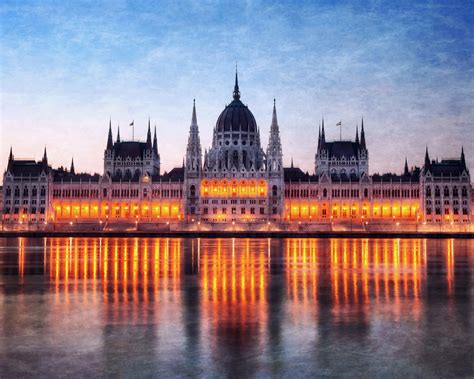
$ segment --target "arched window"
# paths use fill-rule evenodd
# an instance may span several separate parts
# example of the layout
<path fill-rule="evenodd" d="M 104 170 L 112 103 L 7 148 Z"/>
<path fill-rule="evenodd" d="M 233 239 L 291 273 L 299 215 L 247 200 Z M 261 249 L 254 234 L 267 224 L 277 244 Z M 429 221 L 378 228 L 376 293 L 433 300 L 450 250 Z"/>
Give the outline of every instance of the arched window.
<path fill-rule="evenodd" d="M 41 187 L 40 196 L 46 196 L 46 190 L 44 186 Z"/>
<path fill-rule="evenodd" d="M 195 185 L 191 185 L 190 188 L 190 195 L 191 197 L 195 197 L 196 195 L 196 190 Z"/>
<path fill-rule="evenodd" d="M 463 186 L 462 191 L 462 197 L 467 197 L 468 195 L 467 191 L 467 187 L 465 186 Z"/>
<path fill-rule="evenodd" d="M 272 196 L 276 197 L 278 193 L 278 189 L 276 185 L 273 185 L 272 190 Z"/>
<path fill-rule="evenodd" d="M 444 188 L 444 197 L 449 197 L 449 189 L 446 185 Z"/>
<path fill-rule="evenodd" d="M 233 155 L 232 162 L 234 167 L 238 168 L 239 164 L 238 152 L 235 150 L 233 151 Z"/>
<path fill-rule="evenodd" d="M 435 188 L 435 197 L 440 197 L 440 188 L 441 187 L 437 186 Z"/>
<path fill-rule="evenodd" d="M 429 185 L 426 189 L 426 197 L 430 197 L 431 195 L 431 188 Z"/>
<path fill-rule="evenodd" d="M 35 196 L 33 197 L 37 196 L 37 189 L 35 185 L 32 190 L 32 196 Z"/>
<path fill-rule="evenodd" d="M 369 194 L 368 196 L 368 190 L 366 187 L 364 190 L 364 197 L 367 198 L 368 198 Z"/>
<path fill-rule="evenodd" d="M 28 196 L 28 191 L 29 193 L 28 189 L 29 188 L 25 186 L 23 192 L 23 196 Z"/>
<path fill-rule="evenodd" d="M 14 192 L 14 196 L 20 196 L 20 190 L 18 186 L 16 186 Z"/>
<path fill-rule="evenodd" d="M 6 189 L 6 196 L 11 196 L 11 187 L 8 186 Z"/>
<path fill-rule="evenodd" d="M 323 190 L 323 197 L 326 198 L 327 196 L 327 190 L 325 187 Z"/>
<path fill-rule="evenodd" d="M 143 191 L 143 198 L 147 198 L 147 194 L 148 194 L 147 188 L 144 188 Z"/>
<path fill-rule="evenodd" d="M 107 198 L 107 189 L 105 188 L 103 188 L 103 198 Z"/>
<path fill-rule="evenodd" d="M 457 186 L 453 187 L 453 196 L 455 197 L 459 196 L 458 188 L 456 187 Z"/>

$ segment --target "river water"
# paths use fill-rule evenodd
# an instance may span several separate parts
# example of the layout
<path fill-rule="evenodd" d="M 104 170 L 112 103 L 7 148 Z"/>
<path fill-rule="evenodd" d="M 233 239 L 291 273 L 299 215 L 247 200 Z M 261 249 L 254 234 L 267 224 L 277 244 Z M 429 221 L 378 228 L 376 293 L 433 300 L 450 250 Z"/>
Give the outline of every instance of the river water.
<path fill-rule="evenodd" d="M 188 377 L 300 377 L 304 376 L 399 377 L 474 377 L 474 240 L 373 239 L 228 239 L 50 238 L 40 239 L 0 239 L 0 377 Z"/>

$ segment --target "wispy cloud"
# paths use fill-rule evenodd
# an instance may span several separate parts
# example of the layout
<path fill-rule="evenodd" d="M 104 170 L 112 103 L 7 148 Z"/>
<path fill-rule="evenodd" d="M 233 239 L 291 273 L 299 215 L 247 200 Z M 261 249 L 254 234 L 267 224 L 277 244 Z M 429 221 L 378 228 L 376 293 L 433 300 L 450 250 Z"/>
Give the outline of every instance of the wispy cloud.
<path fill-rule="evenodd" d="M 395 6 L 390 2 L 375 2 L 362 5 L 303 2 L 296 6 L 290 3 L 230 2 L 77 2 L 67 5 L 44 1 L 22 3 L 6 1 L 0 8 L 1 43 L 2 138 L 0 162 L 5 167 L 9 146 L 13 145 L 17 156 L 40 156 L 45 144 L 55 165 L 67 164 L 73 154 L 78 169 L 101 172 L 109 115 L 115 125 L 120 122 L 124 137 L 131 133 L 127 125 L 134 118 L 137 126 L 136 134 L 144 137 L 147 117 L 157 121 L 160 149 L 164 170 L 180 164 L 184 153 L 193 97 L 197 99 L 199 123 L 204 146 L 210 145 L 212 128 L 225 103 L 230 101 L 235 61 L 239 62 L 243 101 L 249 105 L 262 129 L 262 139 L 266 144 L 273 97 L 277 98 L 286 163 L 292 157 L 305 170 L 312 171 L 319 120 L 324 114 L 330 138 L 338 138 L 336 122 L 342 119 L 344 137 L 353 137 L 356 124 L 364 117 L 371 158 L 371 172 L 400 171 L 406 154 L 411 164 L 421 164 L 426 143 L 434 156 L 459 155 L 461 144 L 465 146 L 469 163 L 474 168 L 473 106 L 474 92 L 474 11 L 471 2 L 415 4 Z"/>

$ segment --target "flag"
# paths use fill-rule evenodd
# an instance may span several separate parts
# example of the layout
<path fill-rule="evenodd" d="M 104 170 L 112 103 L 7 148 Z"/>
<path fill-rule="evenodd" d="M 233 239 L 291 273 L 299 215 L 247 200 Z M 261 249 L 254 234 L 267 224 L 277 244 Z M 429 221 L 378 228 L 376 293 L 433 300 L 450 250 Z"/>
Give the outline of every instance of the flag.
<path fill-rule="evenodd" d="M 134 120 L 128 125 L 130 126 L 134 126 Z"/>
<path fill-rule="evenodd" d="M 342 121 L 340 121 L 335 125 L 337 126 L 341 126 L 342 125 Z"/>

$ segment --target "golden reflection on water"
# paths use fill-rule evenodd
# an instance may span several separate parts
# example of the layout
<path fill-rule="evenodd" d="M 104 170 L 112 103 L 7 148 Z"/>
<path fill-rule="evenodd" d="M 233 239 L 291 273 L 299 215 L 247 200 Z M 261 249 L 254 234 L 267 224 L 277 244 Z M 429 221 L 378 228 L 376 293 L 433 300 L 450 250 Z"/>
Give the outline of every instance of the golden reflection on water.
<path fill-rule="evenodd" d="M 346 306 L 389 303 L 394 306 L 395 313 L 400 315 L 403 299 L 410 299 L 415 316 L 420 313 L 420 299 L 426 279 L 427 258 L 426 241 L 418 239 L 389 239 L 385 240 L 351 239 L 320 240 L 316 239 L 287 239 L 277 246 L 270 239 L 223 239 L 215 240 L 187 239 L 67 238 L 47 239 L 44 266 L 58 294 L 63 293 L 66 301 L 71 293 L 77 296 L 84 294 L 84 301 L 91 300 L 84 292 L 92 292 L 92 302 L 148 304 L 151 296 L 162 301 L 175 301 L 180 298 L 184 271 L 198 278 L 199 295 L 203 305 L 201 311 L 210 316 L 227 317 L 230 323 L 244 323 L 250 318 L 265 318 L 270 284 L 283 278 L 286 299 L 305 308 L 310 307 L 323 298 L 333 304 L 335 314 L 343 314 Z M 454 240 L 442 241 L 445 245 L 446 285 L 448 296 L 454 293 L 454 269 L 455 263 Z M 24 241 L 20 238 L 18 260 L 19 274 L 23 277 L 25 261 Z M 272 266 L 281 267 L 281 275 L 271 276 Z"/>

